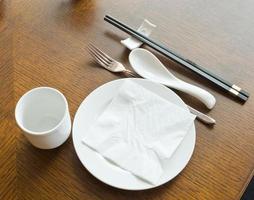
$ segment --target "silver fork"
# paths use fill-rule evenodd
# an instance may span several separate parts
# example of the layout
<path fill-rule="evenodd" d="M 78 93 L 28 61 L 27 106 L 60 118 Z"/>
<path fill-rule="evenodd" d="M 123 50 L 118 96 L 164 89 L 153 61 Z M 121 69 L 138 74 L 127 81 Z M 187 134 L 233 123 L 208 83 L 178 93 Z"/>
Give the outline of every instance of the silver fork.
<path fill-rule="evenodd" d="M 89 44 L 87 47 L 90 54 L 95 60 L 99 65 L 110 71 L 115 73 L 120 72 L 122 72 L 134 77 L 138 75 L 127 69 L 119 62 L 112 58 L 108 55 L 92 44 Z"/>
<path fill-rule="evenodd" d="M 89 44 L 88 46 L 88 50 L 91 55 L 99 65 L 112 72 L 123 72 L 130 75 L 134 77 L 137 77 L 138 75 L 131 71 L 126 69 L 121 63 L 115 60 L 102 51 L 92 44 Z M 200 112 L 189 106 L 188 107 L 189 109 L 192 114 L 196 115 L 199 120 L 207 124 L 214 124 L 216 123 L 214 119 Z"/>

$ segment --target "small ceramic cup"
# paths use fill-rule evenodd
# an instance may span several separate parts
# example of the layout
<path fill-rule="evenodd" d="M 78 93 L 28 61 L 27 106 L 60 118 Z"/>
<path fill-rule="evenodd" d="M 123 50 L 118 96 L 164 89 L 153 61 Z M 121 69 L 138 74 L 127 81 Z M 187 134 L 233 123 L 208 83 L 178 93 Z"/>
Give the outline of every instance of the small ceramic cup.
<path fill-rule="evenodd" d="M 17 103 L 15 111 L 15 115 L 16 121 L 19 127 L 23 130 L 24 134 L 29 141 L 36 147 L 43 149 L 50 149 L 55 148 L 59 146 L 65 142 L 68 138 L 70 134 L 71 130 L 71 121 L 67 101 L 63 94 L 59 91 L 53 88 L 47 87 L 39 87 L 31 90 L 24 94 Z"/>

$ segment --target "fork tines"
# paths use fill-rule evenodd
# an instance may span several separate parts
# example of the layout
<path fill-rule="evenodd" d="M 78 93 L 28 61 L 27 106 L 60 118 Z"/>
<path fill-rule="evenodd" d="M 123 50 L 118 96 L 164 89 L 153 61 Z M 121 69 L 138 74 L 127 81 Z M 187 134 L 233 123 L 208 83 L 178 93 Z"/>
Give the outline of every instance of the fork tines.
<path fill-rule="evenodd" d="M 88 46 L 87 47 L 90 54 L 99 64 L 107 68 L 109 64 L 113 61 L 112 58 L 111 58 L 106 54 L 99 49 L 95 46 L 92 44 L 88 44 Z"/>

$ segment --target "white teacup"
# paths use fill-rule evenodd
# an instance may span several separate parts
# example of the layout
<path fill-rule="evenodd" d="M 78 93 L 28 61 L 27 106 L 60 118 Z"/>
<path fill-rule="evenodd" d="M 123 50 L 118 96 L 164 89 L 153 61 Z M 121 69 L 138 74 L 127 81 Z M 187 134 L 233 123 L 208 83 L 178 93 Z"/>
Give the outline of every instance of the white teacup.
<path fill-rule="evenodd" d="M 16 122 L 23 131 L 28 140 L 36 147 L 43 149 L 50 149 L 55 148 L 59 146 L 65 142 L 69 136 L 71 131 L 71 121 L 67 101 L 63 94 L 57 90 L 53 88 L 47 87 L 39 87 L 31 90 L 26 93 L 21 97 L 16 106 L 15 113 Z"/>

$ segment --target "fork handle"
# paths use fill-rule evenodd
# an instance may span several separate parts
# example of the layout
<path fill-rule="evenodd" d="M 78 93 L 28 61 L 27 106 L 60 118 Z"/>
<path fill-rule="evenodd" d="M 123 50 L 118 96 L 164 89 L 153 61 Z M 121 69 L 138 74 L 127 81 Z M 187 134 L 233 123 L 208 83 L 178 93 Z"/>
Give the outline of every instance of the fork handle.
<path fill-rule="evenodd" d="M 125 73 L 133 77 L 137 77 L 138 75 L 130 70 L 126 69 L 125 71 L 124 69 L 124 73 Z"/>

